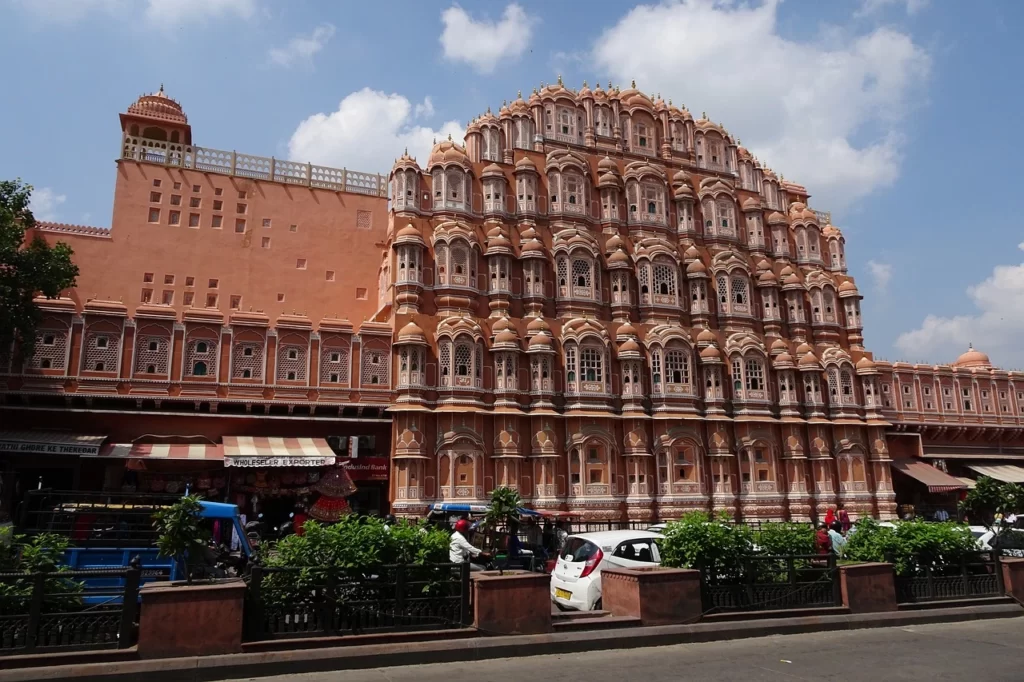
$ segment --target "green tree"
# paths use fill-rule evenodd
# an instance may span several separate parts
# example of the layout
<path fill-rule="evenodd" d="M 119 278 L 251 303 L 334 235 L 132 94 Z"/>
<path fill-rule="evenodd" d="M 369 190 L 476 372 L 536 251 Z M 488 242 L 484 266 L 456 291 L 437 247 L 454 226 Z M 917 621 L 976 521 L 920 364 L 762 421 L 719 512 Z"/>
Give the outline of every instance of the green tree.
<path fill-rule="evenodd" d="M 78 268 L 72 261 L 72 248 L 61 241 L 52 247 L 38 235 L 26 246 L 25 233 L 36 224 L 29 207 L 32 187 L 17 180 L 0 182 L 0 349 L 8 349 L 15 340 L 19 341 L 24 355 L 30 355 L 34 349 L 36 328 L 42 316 L 32 299 L 40 293 L 49 298 L 57 298 L 62 290 L 75 286 Z"/>
<path fill-rule="evenodd" d="M 1012 483 L 1003 483 L 986 476 L 981 476 L 973 489 L 969 490 L 964 500 L 960 502 L 960 508 L 972 523 L 984 525 L 991 529 L 1000 530 L 999 526 L 1005 525 L 1005 520 L 1007 516 L 1021 510 L 1021 505 L 1024 500 L 1020 486 Z M 1000 515 L 1001 523 L 997 524 L 996 515 Z"/>
<path fill-rule="evenodd" d="M 189 552 L 195 554 L 204 550 L 209 536 L 201 527 L 199 521 L 201 508 L 200 497 L 196 495 L 190 495 L 182 498 L 174 504 L 153 514 L 154 526 L 159 533 L 157 544 L 160 556 L 173 559 L 180 569 L 184 570 L 187 583 L 191 585 L 191 571 L 189 565 Z"/>
<path fill-rule="evenodd" d="M 505 487 L 499 487 L 492 490 L 490 504 L 485 516 L 485 523 L 493 529 L 501 526 L 507 527 L 513 522 L 518 522 L 520 517 L 521 498 L 517 490 Z"/>
<path fill-rule="evenodd" d="M 665 539 L 659 543 L 663 566 L 679 568 L 703 568 L 712 574 L 731 579 L 741 575 L 743 560 L 754 554 L 754 542 L 753 535 L 748 526 L 730 523 L 727 517 L 714 518 L 705 512 L 689 512 L 679 520 L 668 523 L 663 534 Z"/>

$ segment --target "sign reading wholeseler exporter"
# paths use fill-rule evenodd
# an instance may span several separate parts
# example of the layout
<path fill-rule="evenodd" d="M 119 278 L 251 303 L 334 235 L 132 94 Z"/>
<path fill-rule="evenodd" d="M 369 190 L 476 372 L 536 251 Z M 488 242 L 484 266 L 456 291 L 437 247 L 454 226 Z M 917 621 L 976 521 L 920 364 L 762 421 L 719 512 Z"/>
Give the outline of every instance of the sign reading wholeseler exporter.
<path fill-rule="evenodd" d="M 46 454 L 61 455 L 94 456 L 98 454 L 101 445 L 54 443 L 49 443 L 14 441 L 0 441 L 0 453 Z"/>
<path fill-rule="evenodd" d="M 332 465 L 336 462 L 333 456 L 225 456 L 224 463 L 226 467 L 236 466 L 241 467 L 318 467 Z"/>

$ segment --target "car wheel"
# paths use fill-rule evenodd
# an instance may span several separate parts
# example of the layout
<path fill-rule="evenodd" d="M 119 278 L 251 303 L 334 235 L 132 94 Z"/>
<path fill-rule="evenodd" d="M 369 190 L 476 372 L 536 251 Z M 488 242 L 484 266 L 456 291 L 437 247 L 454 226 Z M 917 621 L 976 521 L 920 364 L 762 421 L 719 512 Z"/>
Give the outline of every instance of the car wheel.
<path fill-rule="evenodd" d="M 557 602 L 553 602 L 558 609 L 563 612 L 569 611 L 571 609 L 569 609 L 560 603 Z"/>
<path fill-rule="evenodd" d="M 598 598 L 593 607 L 593 610 L 603 610 L 603 603 L 602 598 Z"/>

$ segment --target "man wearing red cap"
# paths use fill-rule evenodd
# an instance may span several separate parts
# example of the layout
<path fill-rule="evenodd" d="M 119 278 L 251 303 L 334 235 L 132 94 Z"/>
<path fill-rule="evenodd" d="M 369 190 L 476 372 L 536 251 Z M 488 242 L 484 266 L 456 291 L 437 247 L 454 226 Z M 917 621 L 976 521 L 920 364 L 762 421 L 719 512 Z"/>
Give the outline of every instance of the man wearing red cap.
<path fill-rule="evenodd" d="M 453 563 L 462 563 L 476 557 L 480 556 L 489 557 L 486 553 L 475 547 L 467 540 L 465 534 L 469 531 L 470 523 L 465 519 L 461 519 L 456 522 L 454 531 L 451 536 L 450 547 L 450 561 Z M 471 563 L 470 570 L 475 572 L 485 570 L 482 565 Z"/>

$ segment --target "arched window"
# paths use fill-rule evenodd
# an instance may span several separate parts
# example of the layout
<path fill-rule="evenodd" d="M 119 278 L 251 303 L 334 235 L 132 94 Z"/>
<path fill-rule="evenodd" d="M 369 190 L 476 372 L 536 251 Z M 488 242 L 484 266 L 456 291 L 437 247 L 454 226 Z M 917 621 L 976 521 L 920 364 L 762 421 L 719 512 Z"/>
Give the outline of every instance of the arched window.
<path fill-rule="evenodd" d="M 492 161 L 501 161 L 500 138 L 499 132 L 496 128 L 487 127 L 482 130 L 482 151 L 481 156 L 483 160 Z"/>
<path fill-rule="evenodd" d="M 835 301 L 835 294 L 831 287 L 825 287 L 823 290 L 824 316 L 824 321 L 831 323 L 837 323 Z"/>
<path fill-rule="evenodd" d="M 728 287 L 729 278 L 723 274 L 716 275 L 716 282 L 719 305 L 719 311 L 722 313 L 731 313 L 730 298 Z"/>
<path fill-rule="evenodd" d="M 195 350 L 197 354 L 204 354 L 208 352 L 208 343 L 200 341 L 196 345 Z"/>
<path fill-rule="evenodd" d="M 731 200 L 723 199 L 719 199 L 716 204 L 717 214 L 717 223 L 721 235 L 730 236 L 735 236 L 735 223 L 733 217 L 733 205 Z"/>
<path fill-rule="evenodd" d="M 514 122 L 513 135 L 513 146 L 518 149 L 531 149 L 533 136 L 533 121 L 529 118 L 524 116 L 522 117 L 517 117 Z"/>
<path fill-rule="evenodd" d="M 732 292 L 731 290 L 732 312 L 737 313 L 750 313 L 748 288 L 746 278 L 742 276 L 733 276 L 731 280 Z"/>
<path fill-rule="evenodd" d="M 435 168 L 431 174 L 433 197 L 433 205 L 435 209 L 444 209 L 444 171 L 440 168 Z"/>
<path fill-rule="evenodd" d="M 829 389 L 830 401 L 833 405 L 837 405 L 841 404 L 839 380 L 839 373 L 837 369 L 833 368 L 827 372 Z"/>
<path fill-rule="evenodd" d="M 525 261 L 523 267 L 524 273 L 525 295 L 541 296 L 544 294 L 543 283 L 543 263 L 538 259 L 530 259 Z"/>
<path fill-rule="evenodd" d="M 856 404 L 856 397 L 854 391 L 853 381 L 851 372 L 847 370 L 842 370 L 840 374 L 840 387 L 843 404 Z"/>
<path fill-rule="evenodd" d="M 620 271 L 616 271 L 612 273 L 611 282 L 612 304 L 628 304 L 630 301 L 629 297 L 628 284 L 629 279 L 627 273 Z"/>
<path fill-rule="evenodd" d="M 659 393 L 663 391 L 662 358 L 663 352 L 661 348 L 656 348 L 651 353 L 650 358 L 650 362 L 652 378 L 652 384 L 655 392 Z"/>
<path fill-rule="evenodd" d="M 435 257 L 437 262 L 438 276 L 439 283 L 443 285 L 460 286 L 476 288 L 475 254 L 466 242 L 458 240 L 450 244 L 438 243 L 435 247 Z"/>
<path fill-rule="evenodd" d="M 707 290 L 706 283 L 702 280 L 691 282 L 690 288 L 691 292 L 691 313 L 707 313 L 709 310 L 707 300 Z"/>
<path fill-rule="evenodd" d="M 641 202 L 644 210 L 641 216 L 642 221 L 665 225 L 664 189 L 660 184 L 652 182 L 645 182 L 640 186 Z"/>
<path fill-rule="evenodd" d="M 690 355 L 685 349 L 671 348 L 665 352 L 665 374 L 667 393 L 691 393 L 691 378 Z"/>
<path fill-rule="evenodd" d="M 192 376 L 207 376 L 207 363 L 202 361 L 198 361 L 193 363 L 192 370 Z"/>
<path fill-rule="evenodd" d="M 594 108 L 595 128 L 596 135 L 604 137 L 611 137 L 613 133 L 611 112 L 608 107 L 599 105 Z"/>
<path fill-rule="evenodd" d="M 592 393 L 602 393 L 606 391 L 607 368 L 605 355 L 606 349 L 598 345 L 592 344 L 586 344 L 578 348 L 573 341 L 566 345 L 566 365 L 568 390 L 575 392 Z"/>
<path fill-rule="evenodd" d="M 705 229 L 705 234 L 708 236 L 712 236 L 718 233 L 715 227 L 715 203 L 710 199 L 704 199 L 701 203 L 701 208 Z"/>
<path fill-rule="evenodd" d="M 559 296 L 565 299 L 574 299 L 593 300 L 597 298 L 594 284 L 596 279 L 595 266 L 591 258 L 580 255 L 568 256 L 560 255 L 556 261 Z"/>
<path fill-rule="evenodd" d="M 534 213 L 536 210 L 535 195 L 535 178 L 532 174 L 522 173 L 517 178 L 517 196 L 519 211 L 525 213 Z"/>
<path fill-rule="evenodd" d="M 454 168 L 446 170 L 445 179 L 446 205 L 450 207 L 461 207 L 464 200 L 464 174 L 461 170 Z"/>

